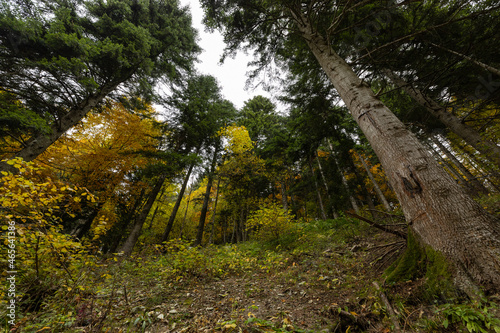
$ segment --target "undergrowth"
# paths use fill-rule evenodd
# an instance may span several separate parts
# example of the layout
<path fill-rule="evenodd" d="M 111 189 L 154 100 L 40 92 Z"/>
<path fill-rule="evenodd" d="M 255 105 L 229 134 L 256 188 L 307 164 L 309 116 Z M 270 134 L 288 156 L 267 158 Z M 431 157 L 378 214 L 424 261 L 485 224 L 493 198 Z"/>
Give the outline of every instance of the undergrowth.
<path fill-rule="evenodd" d="M 23 295 L 33 295 L 23 301 L 28 305 L 18 314 L 17 325 L 13 332 L 155 332 L 152 328 L 167 325 L 172 328 L 194 318 L 188 312 L 166 313 L 158 307 L 176 297 L 186 304 L 192 301 L 185 296 L 201 286 L 237 276 L 250 278 L 257 275 L 306 294 L 313 289 L 329 294 L 332 300 L 328 308 L 322 310 L 326 318 L 331 318 L 330 329 L 337 327 L 354 332 L 380 332 L 391 325 L 386 307 L 379 298 L 380 294 L 369 282 L 380 276 L 372 271 L 365 251 L 354 252 L 349 249 L 360 241 L 373 241 L 380 236 L 363 223 L 343 217 L 335 220 L 305 222 L 295 225 L 292 234 L 282 234 L 276 239 L 225 245 L 210 245 L 203 248 L 190 246 L 188 242 L 178 239 L 171 240 L 163 245 L 145 247 L 140 253 L 128 258 L 118 255 L 105 259 L 89 256 L 72 264 L 73 279 L 58 280 L 49 276 L 45 279 L 35 279 L 32 271 L 20 286 Z M 398 315 L 401 325 L 418 332 L 500 332 L 497 303 L 492 302 L 475 303 L 463 302 L 434 303 L 421 300 L 416 305 L 407 295 L 420 293 L 418 281 L 411 281 L 394 288 L 385 290 Z M 250 331 L 257 332 L 307 332 L 286 313 L 269 317 L 257 315 L 255 308 L 235 308 L 235 316 L 218 321 L 215 331 L 228 332 Z M 343 312 L 370 319 L 370 328 L 362 328 L 338 316 Z M 248 296 L 260 291 L 258 287 L 247 287 Z M 4 318 L 2 325 L 6 330 L 10 328 Z"/>

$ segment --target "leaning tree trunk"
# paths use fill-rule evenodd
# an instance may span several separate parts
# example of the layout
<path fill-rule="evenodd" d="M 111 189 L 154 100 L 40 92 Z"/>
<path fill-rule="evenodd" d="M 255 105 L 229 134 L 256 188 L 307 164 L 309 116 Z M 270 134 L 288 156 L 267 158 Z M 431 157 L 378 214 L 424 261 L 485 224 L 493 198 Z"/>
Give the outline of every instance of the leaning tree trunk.
<path fill-rule="evenodd" d="M 190 166 L 185 177 L 177 198 L 176 203 L 175 203 L 165 230 L 161 240 L 161 242 L 163 242 L 167 241 L 170 233 L 172 229 L 174 221 L 181 203 L 188 183 L 193 169 L 194 167 L 194 163 L 190 165 Z"/>
<path fill-rule="evenodd" d="M 388 108 L 376 97 L 368 84 L 358 77 L 347 63 L 333 51 L 328 42 L 317 32 L 313 28 L 306 15 L 295 16 L 298 28 L 308 45 L 348 108 L 377 155 L 401 204 L 402 209 L 413 233 L 425 244 L 446 256 L 456 269 L 455 274 L 457 285 L 465 291 L 474 294 L 474 285 L 481 285 L 489 291 L 500 291 L 500 223 L 487 213 L 443 170 L 420 142 Z"/>
<path fill-rule="evenodd" d="M 122 252 L 126 255 L 130 255 L 141 233 L 142 228 L 151 209 L 165 181 L 167 175 L 161 175 L 148 197 L 148 199 L 139 216 L 135 219 L 134 224 L 130 233 L 127 239 L 118 251 L 118 252 Z"/>
<path fill-rule="evenodd" d="M 335 162 L 341 176 L 342 183 L 347 193 L 348 193 L 350 202 L 353 209 L 358 215 L 360 214 L 360 210 L 358 205 L 349 186 L 348 182 L 344 174 L 344 171 L 340 166 L 337 160 L 335 158 Z"/>
<path fill-rule="evenodd" d="M 458 117 L 449 112 L 435 101 L 427 96 L 422 92 L 411 84 L 406 82 L 394 72 L 386 69 L 384 72 L 396 86 L 403 89 L 409 96 L 422 106 L 432 115 L 441 121 L 445 126 L 486 157 L 486 158 L 500 167 L 500 146 L 489 140 L 483 139 L 478 131 L 462 122 Z"/>
<path fill-rule="evenodd" d="M 203 203 L 202 209 L 200 214 L 200 218 L 197 230 L 197 234 L 196 239 L 193 246 L 197 246 L 201 245 L 203 236 L 206 218 L 210 196 L 210 194 L 214 177 L 215 169 L 217 162 L 218 147 L 215 147 L 214 153 L 211 165 L 208 176 L 208 180 Z"/>
<path fill-rule="evenodd" d="M 363 157 L 358 152 L 358 157 L 359 157 L 362 164 L 366 171 L 369 178 L 373 185 L 375 190 L 385 209 L 389 212 L 392 210 L 389 203 L 386 198 L 381 189 L 370 170 L 370 169 L 367 164 Z"/>
<path fill-rule="evenodd" d="M 332 207 L 332 212 L 334 219 L 340 218 L 339 217 L 339 216 L 331 198 L 329 187 L 324 174 L 322 166 L 320 161 L 320 157 L 316 150 L 316 156 L 318 164 L 319 171 L 324 185 L 325 187 L 329 203 Z"/>
<path fill-rule="evenodd" d="M 309 165 L 314 183 L 315 189 L 317 195 L 318 203 L 320 210 L 321 217 L 323 220 L 327 220 L 327 217 L 325 212 L 322 198 L 316 178 L 315 174 L 311 160 L 311 157 L 309 157 Z"/>
<path fill-rule="evenodd" d="M 375 206 L 370 193 L 369 192 L 366 186 L 363 178 L 359 172 L 350 154 L 349 153 L 348 159 L 346 159 L 347 162 L 355 176 L 362 193 L 362 194 L 366 199 L 369 211 L 370 211 L 371 216 L 375 219 L 379 217 L 375 208 Z"/>
<path fill-rule="evenodd" d="M 210 235 L 209 244 L 212 244 L 213 242 L 214 231 L 216 212 L 217 214 L 217 209 L 219 194 L 220 181 L 221 181 L 220 177 L 218 178 L 216 189 L 216 196 L 213 211 L 211 222 L 211 231 Z"/>
<path fill-rule="evenodd" d="M 443 158 L 437 150 L 433 147 L 431 143 L 426 144 L 429 148 L 431 153 L 435 158 L 437 161 L 441 163 L 443 168 L 447 169 L 451 173 L 453 174 L 456 180 L 460 185 L 464 186 L 467 190 L 468 191 L 472 191 L 470 184 L 467 183 L 463 177 L 454 167 L 450 165 L 450 163 Z"/>
<path fill-rule="evenodd" d="M 479 193 L 488 194 L 488 191 L 481 182 L 479 182 L 473 174 L 457 159 L 449 149 L 444 146 L 441 142 L 438 137 L 435 136 L 430 138 L 437 146 L 450 160 L 460 171 L 470 184 L 476 193 L 475 194 Z"/>
<path fill-rule="evenodd" d="M 41 154 L 67 131 L 81 121 L 87 114 L 87 113 L 99 103 L 111 92 L 116 88 L 117 84 L 113 83 L 110 83 L 103 86 L 100 91 L 84 100 L 73 108 L 65 115 L 51 127 L 50 135 L 41 134 L 28 140 L 22 149 L 14 156 L 23 158 L 26 161 L 32 161 Z M 11 167 L 6 163 L 0 162 L 0 171 L 13 171 Z"/>

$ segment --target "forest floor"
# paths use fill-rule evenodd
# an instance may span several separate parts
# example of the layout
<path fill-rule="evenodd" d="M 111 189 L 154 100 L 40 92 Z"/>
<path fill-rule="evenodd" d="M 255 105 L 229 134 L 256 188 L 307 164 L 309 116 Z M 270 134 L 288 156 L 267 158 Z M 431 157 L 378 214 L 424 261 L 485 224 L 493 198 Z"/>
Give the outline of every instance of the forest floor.
<path fill-rule="evenodd" d="M 404 242 L 392 235 L 376 231 L 361 223 L 320 221 L 291 240 L 279 243 L 245 242 L 237 245 L 211 246 L 202 249 L 192 248 L 182 241 L 173 241 L 160 251 L 148 249 L 130 258 L 111 258 L 81 274 L 83 289 L 78 291 L 73 290 L 48 298 L 39 310 L 26 314 L 11 332 L 245 332 L 396 332 L 398 324 L 402 332 L 467 332 L 464 327 L 471 324 L 469 332 L 500 332 L 494 328 L 498 307 L 491 302 L 478 304 L 431 300 L 425 295 L 424 278 L 390 285 L 384 284 L 383 271 L 404 249 Z M 380 290 L 373 284 L 374 280 L 381 286 Z M 394 310 L 392 320 L 388 306 Z M 382 300 L 386 295 L 388 303 Z"/>

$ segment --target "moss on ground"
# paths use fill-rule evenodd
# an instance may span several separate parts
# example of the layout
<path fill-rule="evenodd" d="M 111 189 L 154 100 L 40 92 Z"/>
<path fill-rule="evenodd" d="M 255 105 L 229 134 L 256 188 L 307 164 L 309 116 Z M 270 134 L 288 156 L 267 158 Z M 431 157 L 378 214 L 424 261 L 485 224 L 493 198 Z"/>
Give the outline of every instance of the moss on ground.
<path fill-rule="evenodd" d="M 412 231 L 408 232 L 407 248 L 401 257 L 388 268 L 384 273 L 386 282 L 393 283 L 409 281 L 424 278 L 425 281 L 423 285 L 422 296 L 428 300 L 436 299 L 446 301 L 457 297 L 457 291 L 453 283 L 453 269 L 444 255 L 437 251 L 433 250 L 430 246 L 424 245 L 418 240 Z"/>

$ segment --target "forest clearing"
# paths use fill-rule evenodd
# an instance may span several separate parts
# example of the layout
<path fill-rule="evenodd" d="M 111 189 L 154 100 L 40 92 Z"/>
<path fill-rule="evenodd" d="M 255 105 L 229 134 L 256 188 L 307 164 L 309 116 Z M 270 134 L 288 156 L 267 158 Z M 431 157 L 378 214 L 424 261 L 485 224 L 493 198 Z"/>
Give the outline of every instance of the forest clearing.
<path fill-rule="evenodd" d="M 256 95 L 237 108 L 214 75 L 201 73 L 196 65 L 202 51 L 189 8 L 174 0 L 22 0 L 0 2 L 0 248 L 1 252 L 0 327 L 6 332 L 484 332 L 500 333 L 500 59 L 498 54 L 500 2 L 496 0 L 353 1 L 347 0 L 270 1 L 200 0 L 205 30 L 219 33 L 225 44 L 222 60 L 243 52 L 254 57 L 248 65 L 248 85 L 262 85 L 274 98 Z"/>

